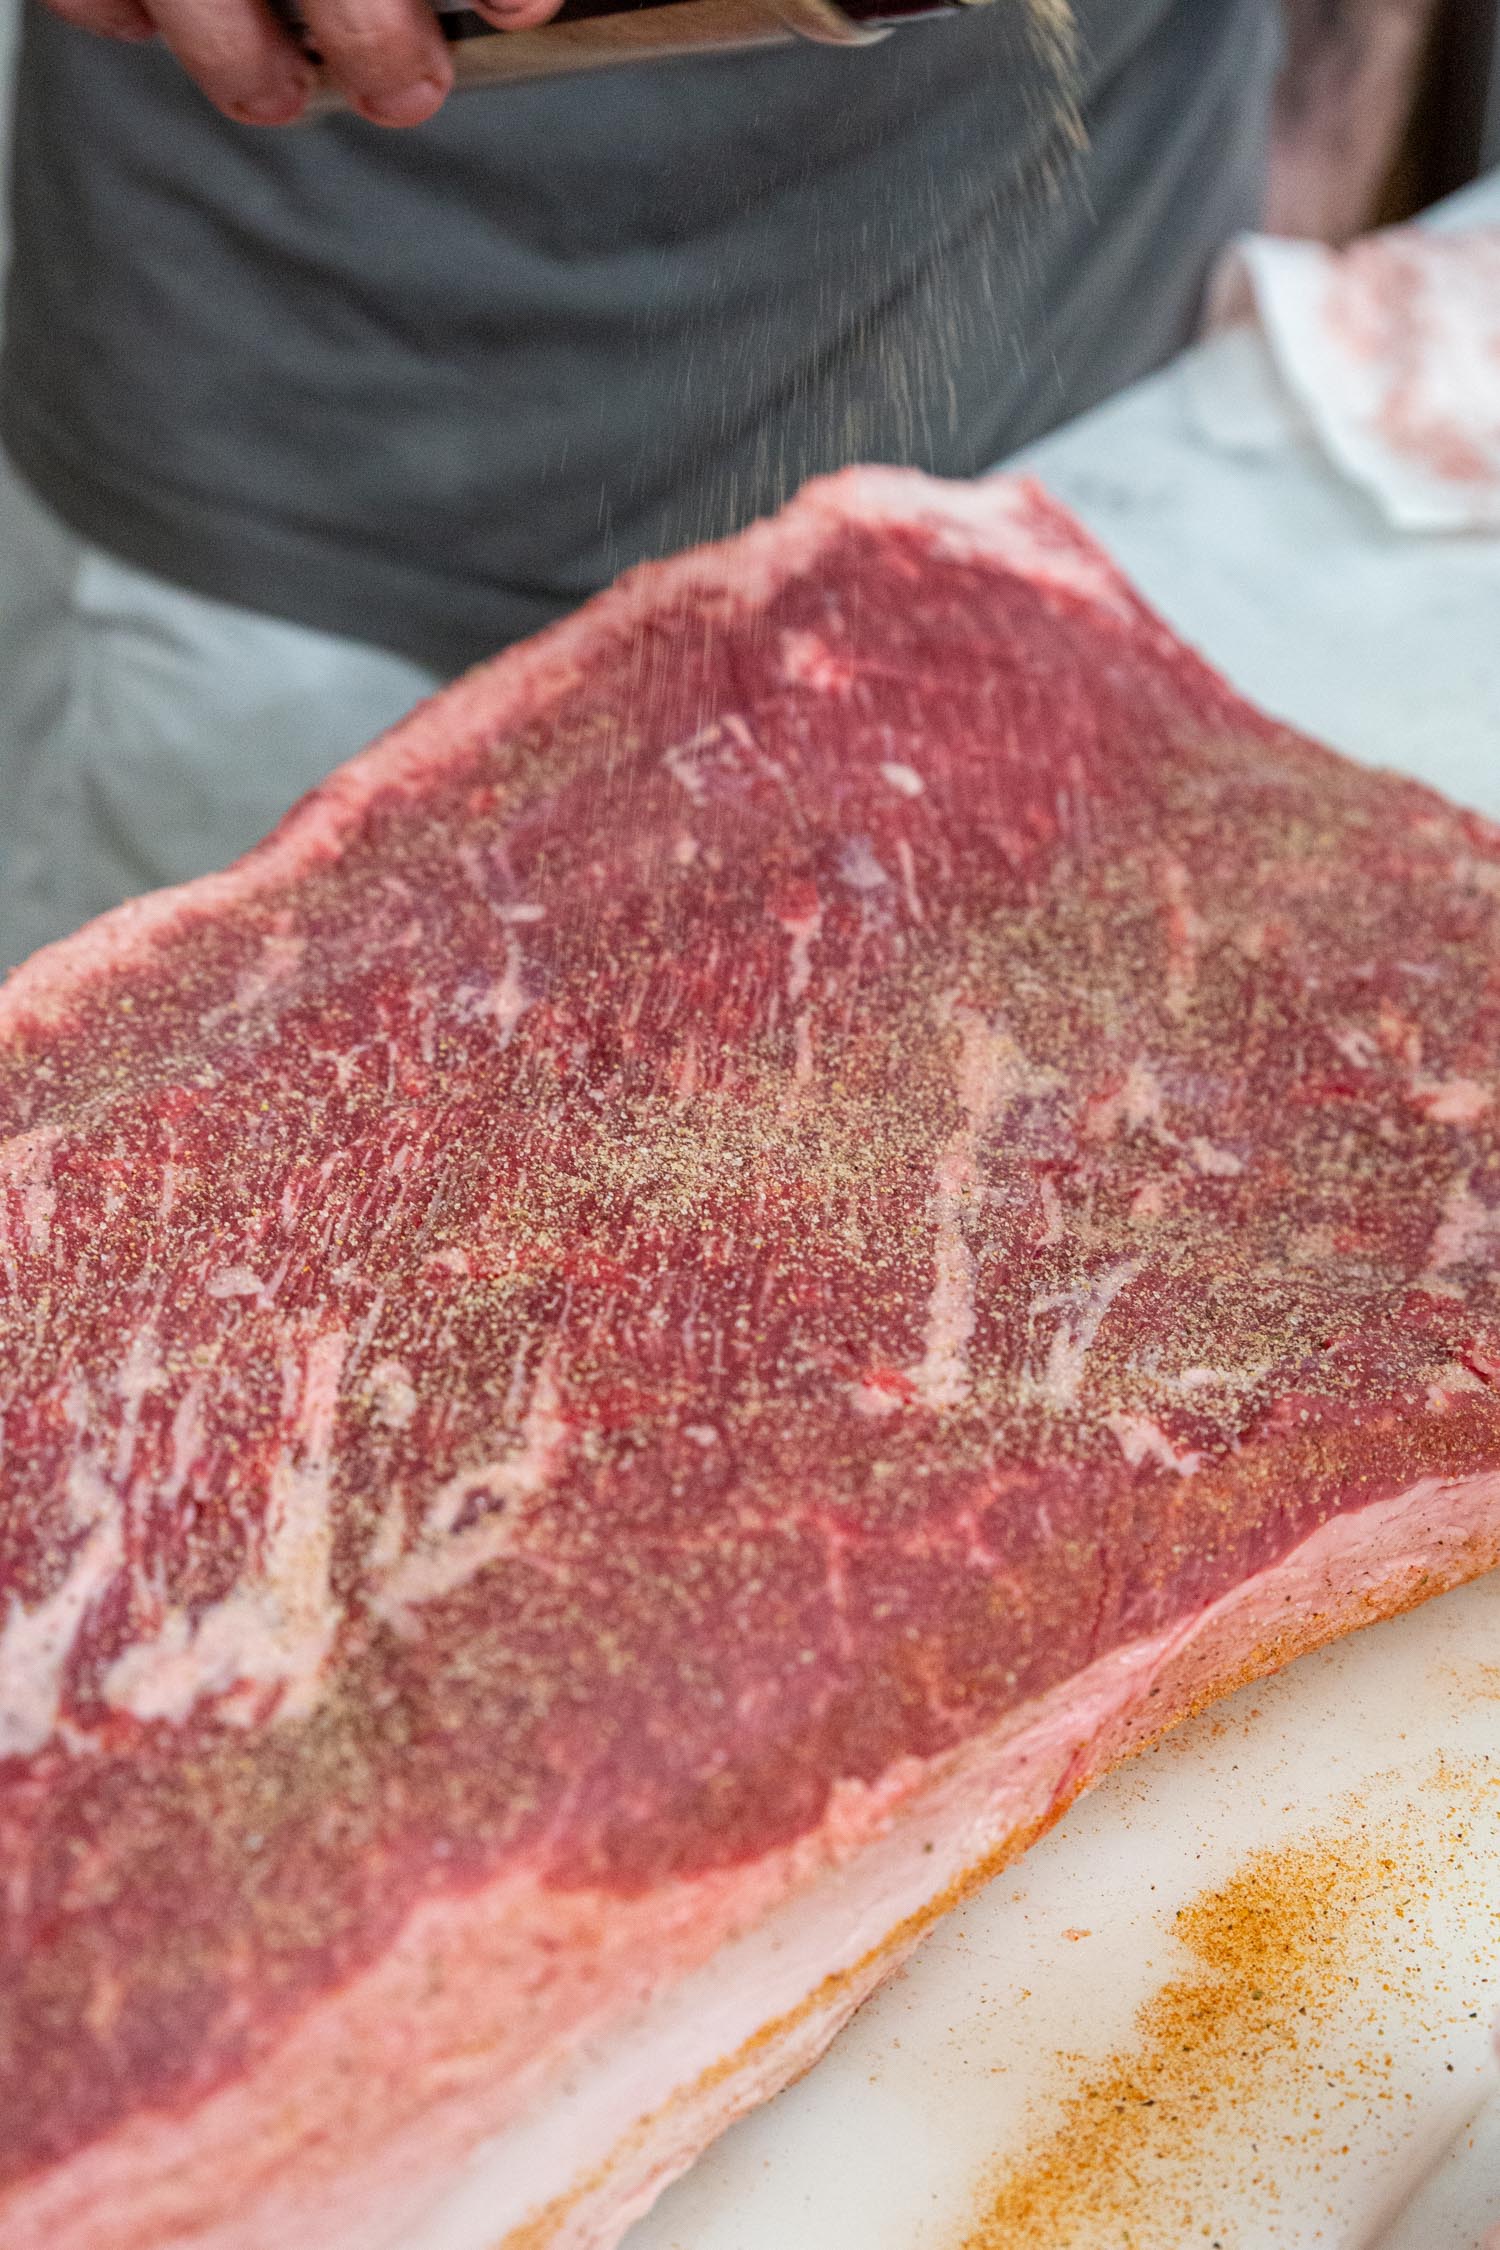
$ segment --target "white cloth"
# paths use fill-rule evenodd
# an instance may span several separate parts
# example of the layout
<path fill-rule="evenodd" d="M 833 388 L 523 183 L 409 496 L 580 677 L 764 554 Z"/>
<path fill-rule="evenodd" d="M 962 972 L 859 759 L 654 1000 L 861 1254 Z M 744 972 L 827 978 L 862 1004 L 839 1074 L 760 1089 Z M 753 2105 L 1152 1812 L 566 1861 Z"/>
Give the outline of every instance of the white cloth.
<path fill-rule="evenodd" d="M 1372 235 L 1340 251 L 1311 242 L 1251 236 L 1229 252 L 1214 289 L 1218 322 L 1255 314 L 1284 394 L 1314 432 L 1329 459 L 1368 494 L 1397 530 L 1433 533 L 1500 530 L 1500 226 L 1445 230 L 1405 227 Z M 1244 444 L 1251 434 L 1248 399 L 1204 393 L 1200 417 L 1208 435 L 1225 444 Z"/>
<path fill-rule="evenodd" d="M 123 898 L 222 866 L 258 840 L 305 791 L 439 684 L 433 675 L 386 652 L 203 599 L 141 573 L 78 541 L 0 464 L 0 972 Z"/>

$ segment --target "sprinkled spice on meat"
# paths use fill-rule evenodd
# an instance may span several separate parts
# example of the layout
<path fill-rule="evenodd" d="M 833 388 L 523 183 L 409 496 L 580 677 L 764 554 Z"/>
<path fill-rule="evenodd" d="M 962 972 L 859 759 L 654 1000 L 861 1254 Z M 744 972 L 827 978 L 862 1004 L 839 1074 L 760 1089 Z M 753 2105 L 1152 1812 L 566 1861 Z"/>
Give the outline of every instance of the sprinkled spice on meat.
<path fill-rule="evenodd" d="M 619 1899 L 749 1866 L 817 1834 L 836 1791 L 959 1751 L 1110 1654 L 1196 1618 L 1326 1525 L 1411 1490 L 1500 1472 L 1500 834 L 1413 784 L 1357 769 L 1250 709 L 1157 622 L 1065 515 L 1029 486 L 951 487 L 858 471 L 731 548 L 662 568 L 453 691 L 332 780 L 230 874 L 112 917 L 18 972 L 0 1001 L 0 2183 L 21 2182 L 142 2112 L 174 2113 L 264 2062 L 305 2012 L 375 1963 L 416 1908 L 524 1872 L 546 1891 Z"/>

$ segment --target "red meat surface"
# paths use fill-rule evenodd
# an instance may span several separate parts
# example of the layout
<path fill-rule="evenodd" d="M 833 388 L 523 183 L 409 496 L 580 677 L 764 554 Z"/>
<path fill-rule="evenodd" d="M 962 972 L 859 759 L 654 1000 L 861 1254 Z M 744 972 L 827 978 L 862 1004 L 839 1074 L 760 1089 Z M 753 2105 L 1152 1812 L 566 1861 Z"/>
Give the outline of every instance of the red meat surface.
<path fill-rule="evenodd" d="M 340 772 L 229 873 L 128 906 L 26 964 L 0 991 L 0 2238 L 26 2250 L 423 2244 L 437 2170 L 547 2108 L 571 2068 L 645 2025 L 661 1993 L 981 1767 L 991 1797 L 1039 1712 L 1066 1736 L 1038 1821 L 1130 1740 L 1253 1669 L 1500 1560 L 1500 834 L 1417 786 L 1346 763 L 1250 708 L 1163 627 L 1066 516 L 1033 488 L 861 470 L 819 486 L 735 543 L 636 574 L 568 623 L 469 678 Z M 719 2115 L 574 2206 L 539 2162 L 460 2243 L 561 2243 L 605 2243 Z M 1184 1650 L 1203 1620 L 1226 1620 L 1181 1675 L 1130 1652 Z M 1009 1816 L 948 1874 L 1025 1841 Z M 640 2112 L 675 2085 L 643 2067 Z"/>

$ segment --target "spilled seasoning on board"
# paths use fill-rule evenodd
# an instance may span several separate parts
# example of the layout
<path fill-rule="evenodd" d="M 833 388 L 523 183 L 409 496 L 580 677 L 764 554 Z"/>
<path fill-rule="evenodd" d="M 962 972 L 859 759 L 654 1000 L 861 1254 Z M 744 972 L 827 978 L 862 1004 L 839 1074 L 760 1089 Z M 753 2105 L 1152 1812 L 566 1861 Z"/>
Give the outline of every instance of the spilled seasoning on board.
<path fill-rule="evenodd" d="M 1192 1964 L 1149 1999 L 1137 2017 L 1135 2041 L 1106 2059 L 1066 2098 L 1059 2121 L 1031 2150 L 984 2185 L 980 2217 L 954 2250 L 1176 2250 L 1201 2241 L 1206 2250 L 1254 2250 L 1225 2204 L 1242 2213 L 1252 2196 L 1264 2223 L 1274 2211 L 1289 2159 L 1311 2141 L 1343 2154 L 1340 2115 L 1361 2117 L 1396 2100 L 1388 2031 L 1372 2025 L 1369 2043 L 1331 2060 L 1337 2018 L 1364 2005 L 1360 1989 L 1418 1993 L 1431 1971 L 1422 1926 L 1435 1893 L 1464 1865 L 1466 1822 L 1495 1785 L 1494 1773 L 1440 1767 L 1432 1781 L 1447 1802 L 1440 1830 L 1351 1827 L 1331 1837 L 1256 1854 L 1233 1879 L 1178 1911 L 1174 1929 Z M 1311 2106 L 1286 2100 L 1295 2084 Z"/>

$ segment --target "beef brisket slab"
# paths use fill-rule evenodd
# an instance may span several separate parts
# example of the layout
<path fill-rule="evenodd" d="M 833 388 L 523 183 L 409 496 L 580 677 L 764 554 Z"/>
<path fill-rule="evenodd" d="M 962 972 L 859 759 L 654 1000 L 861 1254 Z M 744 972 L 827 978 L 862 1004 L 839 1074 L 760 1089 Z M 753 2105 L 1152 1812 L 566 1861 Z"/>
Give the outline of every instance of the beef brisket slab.
<path fill-rule="evenodd" d="M 230 872 L 124 907 L 16 972 L 0 1007 L 0 2240 L 34 2250 L 602 2250 L 722 2123 L 802 2068 L 941 1907 L 1026 1844 L 1110 1761 L 1233 1684 L 1500 1561 L 1500 833 L 1412 784 L 1358 769 L 1250 709 L 1163 627 L 1073 524 L 1032 487 L 866 471 L 813 487 L 774 524 L 627 580 L 577 617 L 459 684 L 332 778 Z"/>

